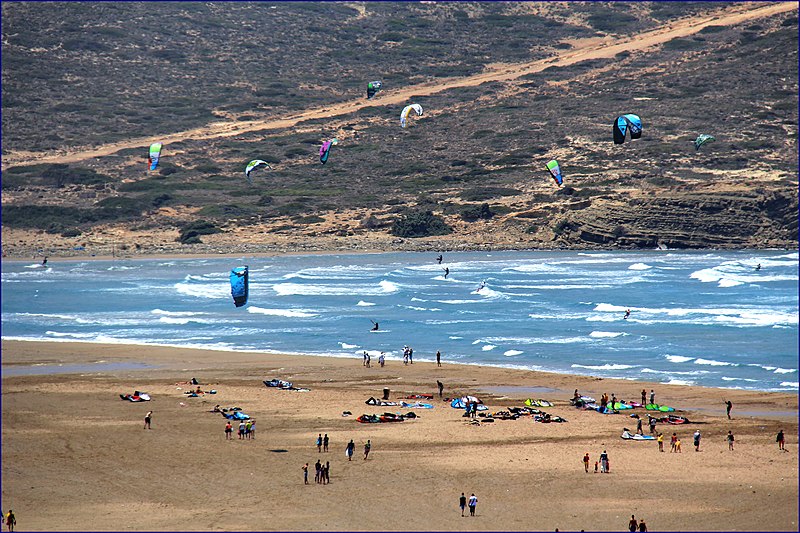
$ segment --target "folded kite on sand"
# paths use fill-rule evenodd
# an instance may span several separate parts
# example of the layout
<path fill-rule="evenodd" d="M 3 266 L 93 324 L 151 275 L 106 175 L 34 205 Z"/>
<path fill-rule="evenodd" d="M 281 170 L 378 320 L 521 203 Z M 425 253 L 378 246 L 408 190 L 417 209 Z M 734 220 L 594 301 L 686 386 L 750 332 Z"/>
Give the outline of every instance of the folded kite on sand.
<path fill-rule="evenodd" d="M 396 406 L 399 405 L 395 402 L 375 399 L 374 397 L 370 397 L 369 399 L 364 402 L 368 405 L 383 406 Z"/>
<path fill-rule="evenodd" d="M 625 427 L 621 436 L 622 439 L 643 441 L 646 440 L 656 440 L 656 438 L 652 436 L 645 435 L 632 433 Z"/>
<path fill-rule="evenodd" d="M 151 400 L 149 394 L 145 393 L 140 393 L 139 391 L 135 391 L 132 395 L 130 394 L 120 394 L 120 398 L 123 400 L 127 400 L 132 402 L 147 401 Z"/>
<path fill-rule="evenodd" d="M 262 382 L 268 387 L 273 388 L 277 388 L 281 390 L 288 390 L 300 392 L 307 392 L 311 390 L 307 388 L 294 387 L 292 383 L 287 381 L 277 379 L 273 379 L 269 381 L 265 380 Z"/>
<path fill-rule="evenodd" d="M 540 399 L 529 399 L 531 398 L 525 400 L 524 404 L 527 406 L 542 407 L 552 407 L 553 403 L 546 400 Z"/>
<path fill-rule="evenodd" d="M 648 410 L 653 410 L 663 412 L 672 412 L 676 410 L 672 407 L 664 406 L 650 403 L 644 407 Z"/>
<path fill-rule="evenodd" d="M 402 401 L 401 406 L 405 408 L 420 408 L 431 409 L 435 407 L 431 404 L 421 402 L 417 402 L 411 403 L 403 402 Z"/>

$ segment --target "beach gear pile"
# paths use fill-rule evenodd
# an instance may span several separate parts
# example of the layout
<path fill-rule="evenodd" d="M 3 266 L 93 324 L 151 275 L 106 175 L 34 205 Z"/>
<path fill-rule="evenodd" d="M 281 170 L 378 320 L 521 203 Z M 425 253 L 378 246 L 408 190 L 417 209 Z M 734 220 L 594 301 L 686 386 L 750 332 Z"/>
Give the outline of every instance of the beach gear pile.
<path fill-rule="evenodd" d="M 415 419 L 419 417 L 415 413 L 411 412 L 404 415 L 399 413 L 388 413 L 388 412 L 381 415 L 371 414 L 363 414 L 356 419 L 359 423 L 382 423 L 403 422 L 404 420 Z"/>
<path fill-rule="evenodd" d="M 552 407 L 553 403 L 543 399 L 529 399 L 531 398 L 525 400 L 524 405 L 531 407 Z"/>
<path fill-rule="evenodd" d="M 656 440 L 656 437 L 640 434 L 635 433 L 631 433 L 628 428 L 624 428 L 620 438 L 627 440 L 635 440 L 640 441 L 651 440 Z"/>
<path fill-rule="evenodd" d="M 364 402 L 368 405 L 381 406 L 398 406 L 397 402 L 382 400 L 375 399 L 374 397 L 371 397 Z"/>
<path fill-rule="evenodd" d="M 223 409 L 219 412 L 228 420 L 247 420 L 251 418 L 250 416 L 242 412 L 242 409 L 239 407 L 235 407 L 228 409 Z"/>
<path fill-rule="evenodd" d="M 151 399 L 148 393 L 143 393 L 136 391 L 132 394 L 120 394 L 120 398 L 123 400 L 127 400 L 131 402 L 150 401 Z"/>
<path fill-rule="evenodd" d="M 263 382 L 267 387 L 272 388 L 277 388 L 280 390 L 286 390 L 302 392 L 307 392 L 311 390 L 307 388 L 294 387 L 292 383 L 288 381 L 277 379 L 265 380 Z"/>

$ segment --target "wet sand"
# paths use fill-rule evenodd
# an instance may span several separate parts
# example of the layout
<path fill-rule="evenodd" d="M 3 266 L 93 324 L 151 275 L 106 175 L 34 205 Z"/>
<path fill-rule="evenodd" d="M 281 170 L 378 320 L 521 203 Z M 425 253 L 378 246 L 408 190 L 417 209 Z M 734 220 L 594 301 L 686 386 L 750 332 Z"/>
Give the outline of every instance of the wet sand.
<path fill-rule="evenodd" d="M 751 392 L 633 382 L 466 365 L 421 363 L 405 366 L 395 360 L 365 369 L 360 358 L 343 359 L 118 345 L 2 341 L 2 506 L 15 510 L 19 531 L 32 530 L 285 530 L 473 530 L 578 531 L 625 530 L 631 514 L 646 520 L 649 530 L 798 531 L 798 417 L 797 394 Z M 565 423 L 536 423 L 530 417 L 471 425 L 448 402 L 433 399 L 434 409 L 414 409 L 420 418 L 392 424 L 360 424 L 354 419 L 362 413 L 409 412 L 411 408 L 366 406 L 364 401 L 390 387 L 393 402 L 411 393 L 436 394 L 436 379 L 445 383 L 444 396 L 477 395 L 493 411 L 521 405 L 529 397 L 549 399 L 556 405 L 546 411 L 569 420 Z M 632 442 L 619 438 L 624 426 L 635 431 L 636 421 L 627 414 L 603 415 L 569 406 L 573 389 L 599 399 L 603 392 L 638 402 L 642 388 L 655 390 L 657 403 L 674 406 L 692 422 L 684 425 L 659 424 L 667 451 L 659 454 L 656 442 Z M 256 440 L 224 440 L 225 418 L 209 411 L 215 407 L 240 407 L 257 421 Z M 592 467 L 603 449 L 609 451 L 610 474 L 585 473 L 581 457 L 589 451 Z M 461 492 L 478 496 L 477 516 L 461 518 L 457 503 Z M 331 462 L 331 485 L 313 483 L 315 461 Z M 286 379 L 310 392 L 281 391 L 263 386 L 263 379 Z M 184 394 L 192 377 L 214 393 L 191 398 Z M 150 393 L 152 402 L 131 403 L 118 397 L 137 390 Z M 319 432 L 331 438 L 329 453 L 318 453 L 314 443 Z M 682 454 L 669 453 L 669 437 L 675 431 L 682 440 Z M 774 438 L 781 427 L 786 435 L 788 452 L 780 452 Z M 347 461 L 343 449 L 351 438 L 357 446 L 353 461 Z M 733 401 L 733 420 L 726 420 L 723 398 Z M 701 452 L 692 447 L 692 432 L 702 431 Z M 310 485 L 303 485 L 301 466 L 310 463 Z M 153 410 L 152 430 L 143 430 L 144 414 Z M 725 438 L 729 429 L 736 437 L 735 450 L 730 452 Z M 363 445 L 369 438 L 373 446 L 368 461 L 363 460 Z"/>

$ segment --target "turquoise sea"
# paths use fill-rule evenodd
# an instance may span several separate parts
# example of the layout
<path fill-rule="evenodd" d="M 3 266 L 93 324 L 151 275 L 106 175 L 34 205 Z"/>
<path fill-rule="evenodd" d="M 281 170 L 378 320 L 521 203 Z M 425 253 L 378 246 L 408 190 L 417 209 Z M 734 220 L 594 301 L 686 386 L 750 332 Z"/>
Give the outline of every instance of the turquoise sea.
<path fill-rule="evenodd" d="M 414 361 L 432 361 L 438 349 L 447 363 L 480 364 L 676 384 L 762 390 L 798 391 L 798 253 L 793 251 L 664 251 L 638 252 L 480 252 L 446 253 L 440 266 L 434 253 L 337 254 L 223 259 L 53 260 L 45 267 L 33 262 L 7 261 L 2 262 L 2 339 L 164 345 L 255 352 L 269 351 L 360 358 L 364 349 L 375 355 L 386 351 L 388 361 L 401 359 L 404 344 L 414 348 Z M 247 307 L 235 308 L 230 293 L 229 270 L 238 265 L 250 266 L 250 297 Z M 371 332 L 371 319 L 381 324 L 378 332 Z"/>

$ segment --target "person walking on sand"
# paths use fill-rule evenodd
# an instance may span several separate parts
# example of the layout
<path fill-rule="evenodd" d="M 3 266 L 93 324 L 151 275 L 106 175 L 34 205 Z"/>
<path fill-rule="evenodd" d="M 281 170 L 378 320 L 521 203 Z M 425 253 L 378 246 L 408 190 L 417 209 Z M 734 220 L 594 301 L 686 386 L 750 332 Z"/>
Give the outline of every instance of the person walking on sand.
<path fill-rule="evenodd" d="M 475 516 L 476 508 L 478 500 L 474 493 L 473 493 L 469 499 L 468 506 L 469 506 L 470 516 Z"/>
<path fill-rule="evenodd" d="M 731 415 L 730 415 L 732 407 L 732 402 L 728 400 L 723 401 L 726 405 L 726 410 L 727 418 L 730 419 L 731 419 Z"/>
<path fill-rule="evenodd" d="M 639 532 L 647 532 L 647 527 L 645 523 L 644 519 L 640 519 L 638 529 Z"/>
<path fill-rule="evenodd" d="M 306 464 L 302 467 L 304 479 L 304 484 L 306 485 L 310 484 L 308 482 L 308 473 L 309 465 L 308 463 L 304 463 Z"/>
<path fill-rule="evenodd" d="M 604 473 L 608 473 L 609 471 L 609 466 L 608 455 L 606 450 L 604 450 L 600 455 L 601 472 Z"/>
<path fill-rule="evenodd" d="M 436 355 L 436 359 L 437 367 L 441 367 L 441 354 L 439 350 L 437 350 Z"/>
<path fill-rule="evenodd" d="M 638 435 L 639 434 L 643 435 L 642 422 L 641 418 L 638 418 L 637 423 L 637 427 L 636 431 Z"/>
<path fill-rule="evenodd" d="M 659 451 L 662 452 L 664 452 L 663 441 L 663 433 L 658 433 L 657 439 Z"/>
<path fill-rule="evenodd" d="M 676 452 L 677 440 L 678 440 L 676 434 L 677 433 L 673 433 L 671 437 L 671 446 L 670 453 Z"/>
<path fill-rule="evenodd" d="M 364 460 L 367 460 L 369 454 L 371 449 L 371 442 L 368 438 L 368 440 L 364 446 Z"/>
<path fill-rule="evenodd" d="M 437 380 L 438 394 L 441 400 L 443 393 L 443 384 L 441 381 Z"/>
<path fill-rule="evenodd" d="M 656 434 L 656 426 L 657 420 L 656 418 L 649 415 L 648 414 L 649 421 L 650 433 L 652 434 Z"/>
<path fill-rule="evenodd" d="M 143 429 L 151 429 L 151 420 L 153 411 L 148 411 L 144 419 L 144 425 Z"/>
<path fill-rule="evenodd" d="M 322 435 L 320 432 L 316 441 L 316 444 L 318 448 L 318 453 L 320 453 L 322 452 L 322 448 L 323 440 Z"/>
<path fill-rule="evenodd" d="M 9 509 L 8 513 L 5 518 L 5 521 L 9 532 L 13 532 L 16 524 L 16 519 L 13 510 Z"/>
<path fill-rule="evenodd" d="M 779 450 L 786 451 L 785 448 L 785 439 L 783 429 L 780 429 L 778 433 L 776 438 L 776 442 L 778 442 L 779 446 Z"/>
<path fill-rule="evenodd" d="M 733 435 L 731 430 L 728 431 L 727 439 L 729 450 L 732 451 L 734 450 L 734 435 Z"/>
<path fill-rule="evenodd" d="M 321 483 L 321 479 L 322 467 L 321 462 L 318 458 L 318 460 L 315 465 L 315 483 Z"/>
<path fill-rule="evenodd" d="M 346 448 L 346 457 L 347 455 L 349 461 L 351 461 L 354 453 L 355 445 L 353 440 L 351 439 Z"/>
<path fill-rule="evenodd" d="M 226 422 L 225 431 L 225 436 L 226 440 L 231 440 L 232 438 L 232 426 L 230 421 L 229 420 Z"/>
<path fill-rule="evenodd" d="M 589 467 L 590 457 L 588 452 L 586 452 L 585 457 L 584 455 L 583 460 L 585 468 L 585 472 L 588 473 L 589 473 Z"/>
<path fill-rule="evenodd" d="M 384 367 L 385 361 L 385 353 L 383 352 L 381 352 L 378 359 L 380 367 Z"/>
<path fill-rule="evenodd" d="M 461 492 L 463 493 L 459 499 L 459 506 L 461 510 L 461 515 L 462 517 L 466 516 L 464 514 L 467 502 L 467 497 L 466 499 L 465 493 Z"/>
<path fill-rule="evenodd" d="M 636 532 L 638 528 L 638 523 L 634 515 L 632 515 L 628 525 L 630 533 L 631 532 Z"/>
<path fill-rule="evenodd" d="M 256 422 L 257 421 L 253 419 L 251 421 L 249 433 L 251 439 L 255 441 Z"/>
<path fill-rule="evenodd" d="M 694 445 L 695 447 L 695 451 L 699 451 L 701 436 L 700 431 L 696 430 L 693 436 Z"/>
<path fill-rule="evenodd" d="M 367 365 L 368 353 L 367 351 L 363 351 L 363 358 L 362 365 L 366 367 Z"/>
<path fill-rule="evenodd" d="M 323 452 L 328 452 L 329 440 L 329 438 L 327 434 L 325 434 L 323 440 Z"/>

